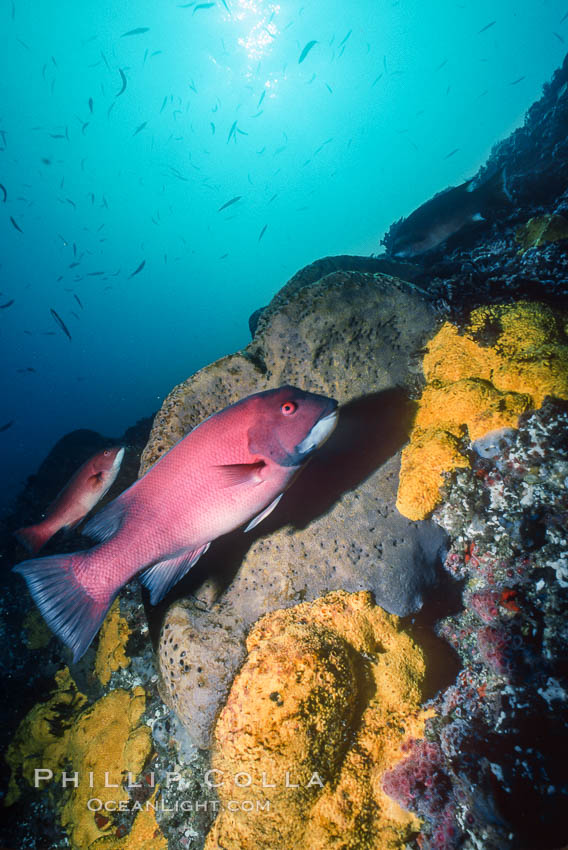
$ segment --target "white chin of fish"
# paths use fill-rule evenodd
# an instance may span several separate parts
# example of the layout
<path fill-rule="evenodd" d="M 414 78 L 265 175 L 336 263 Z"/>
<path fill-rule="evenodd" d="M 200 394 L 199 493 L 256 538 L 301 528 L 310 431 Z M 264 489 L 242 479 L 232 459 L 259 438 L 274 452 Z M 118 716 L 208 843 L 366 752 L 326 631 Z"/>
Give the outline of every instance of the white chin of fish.
<path fill-rule="evenodd" d="M 111 468 L 112 470 L 117 472 L 120 467 L 123 457 L 124 457 L 125 449 L 121 448 L 117 454 Z"/>
<path fill-rule="evenodd" d="M 338 414 L 336 410 L 319 420 L 318 420 L 311 430 L 301 443 L 295 449 L 301 454 L 306 454 L 322 445 L 328 438 L 335 428 L 337 423 Z"/>

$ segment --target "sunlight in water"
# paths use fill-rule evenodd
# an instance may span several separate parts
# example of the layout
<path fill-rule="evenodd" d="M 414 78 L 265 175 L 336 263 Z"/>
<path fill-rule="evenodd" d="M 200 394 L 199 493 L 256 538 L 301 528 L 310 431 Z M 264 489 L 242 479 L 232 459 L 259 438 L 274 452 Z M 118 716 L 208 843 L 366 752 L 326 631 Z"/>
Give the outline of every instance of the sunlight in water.
<path fill-rule="evenodd" d="M 250 60 L 260 60 L 268 54 L 270 47 L 277 37 L 279 33 L 275 20 L 280 11 L 280 5 L 272 3 L 265 4 L 262 0 L 239 0 L 233 11 L 234 17 L 251 27 L 247 35 L 238 39 L 239 46 L 244 47 Z"/>

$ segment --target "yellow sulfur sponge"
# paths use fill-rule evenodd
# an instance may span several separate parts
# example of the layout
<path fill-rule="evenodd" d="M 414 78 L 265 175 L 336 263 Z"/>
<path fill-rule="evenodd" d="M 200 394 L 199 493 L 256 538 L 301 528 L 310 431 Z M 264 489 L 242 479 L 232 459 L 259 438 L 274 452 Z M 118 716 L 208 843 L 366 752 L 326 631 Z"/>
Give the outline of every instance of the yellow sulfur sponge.
<path fill-rule="evenodd" d="M 399 619 L 373 604 L 370 593 L 336 591 L 317 600 L 266 615 L 252 628 L 247 641 L 248 656 L 236 679 L 216 725 L 212 766 L 223 785 L 218 788 L 222 808 L 206 841 L 205 850 L 259 850 L 263 848 L 326 850 L 349 848 L 361 850 L 401 850 L 419 829 L 418 819 L 403 810 L 382 791 L 382 774 L 403 757 L 400 746 L 405 734 L 420 735 L 424 719 L 420 712 L 421 689 L 426 669 L 422 652 L 401 626 Z"/>
<path fill-rule="evenodd" d="M 458 441 L 465 436 L 474 441 L 493 430 L 516 426 L 521 413 L 541 406 L 546 396 L 568 399 L 568 363 L 567 314 L 540 303 L 520 302 L 512 305 L 494 305 L 478 308 L 472 312 L 469 323 L 462 332 L 450 323 L 445 323 L 429 344 L 422 364 L 427 385 L 419 402 L 409 445 L 403 450 L 397 502 L 399 511 L 413 520 L 426 518 L 440 501 L 440 490 L 446 474 L 458 467 L 468 466 L 469 462 Z"/>

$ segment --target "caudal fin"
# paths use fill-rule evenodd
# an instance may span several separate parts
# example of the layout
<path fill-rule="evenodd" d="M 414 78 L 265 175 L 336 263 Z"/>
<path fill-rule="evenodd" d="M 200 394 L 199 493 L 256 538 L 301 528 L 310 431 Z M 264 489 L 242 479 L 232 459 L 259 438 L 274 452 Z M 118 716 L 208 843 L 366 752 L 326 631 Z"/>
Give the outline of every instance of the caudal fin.
<path fill-rule="evenodd" d="M 47 624 L 52 630 L 73 652 L 73 662 L 78 661 L 86 651 L 97 633 L 116 594 L 106 601 L 100 602 L 93 599 L 77 580 L 72 568 L 77 559 L 82 557 L 83 553 L 69 554 L 25 561 L 14 567 L 14 571 L 20 573 L 25 579 L 32 596 Z"/>
<path fill-rule="evenodd" d="M 13 533 L 15 536 L 29 552 L 34 553 L 38 552 L 53 535 L 55 531 L 43 522 L 31 526 L 19 529 Z"/>

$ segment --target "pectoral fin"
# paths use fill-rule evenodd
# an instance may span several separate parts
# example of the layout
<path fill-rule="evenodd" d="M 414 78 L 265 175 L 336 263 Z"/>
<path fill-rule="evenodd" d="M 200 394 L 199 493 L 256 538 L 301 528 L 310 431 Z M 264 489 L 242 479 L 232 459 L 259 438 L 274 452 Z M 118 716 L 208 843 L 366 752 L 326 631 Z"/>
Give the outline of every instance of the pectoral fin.
<path fill-rule="evenodd" d="M 139 577 L 141 582 L 150 592 L 150 603 L 155 605 L 162 600 L 173 586 L 182 579 L 189 570 L 209 548 L 209 542 L 194 550 L 187 550 L 180 555 L 157 563 L 143 572 Z"/>
<path fill-rule="evenodd" d="M 280 493 L 261 513 L 251 520 L 244 530 L 244 532 L 247 532 L 255 527 L 271 513 L 275 509 L 282 497 L 284 493 Z"/>
<path fill-rule="evenodd" d="M 103 478 L 103 473 L 99 472 L 94 474 L 89 477 L 87 482 L 91 489 L 95 490 L 99 489 Z"/>
<path fill-rule="evenodd" d="M 251 464 L 239 464 L 221 465 L 216 467 L 221 479 L 220 486 L 227 487 L 243 484 L 259 484 L 262 480 L 260 473 L 265 466 L 264 460 Z"/>

